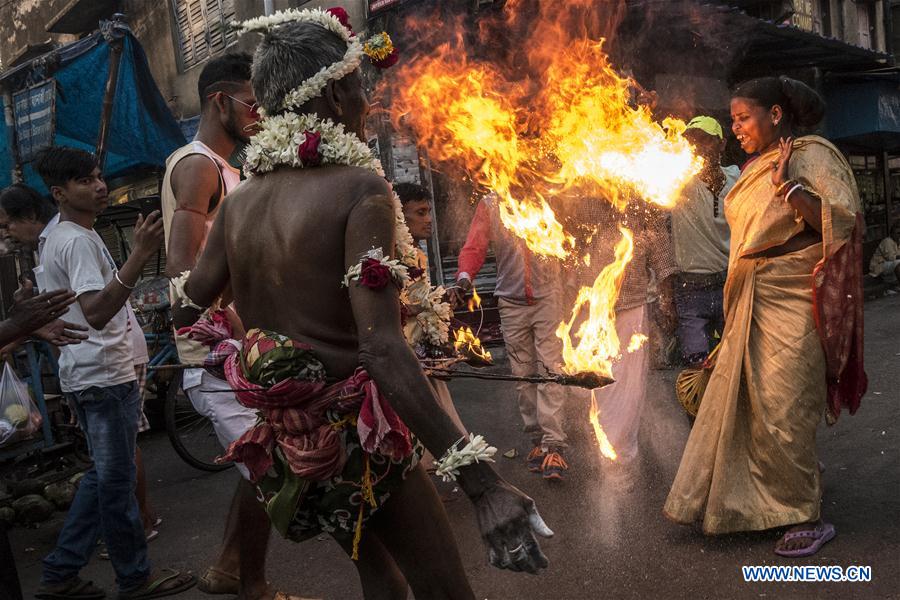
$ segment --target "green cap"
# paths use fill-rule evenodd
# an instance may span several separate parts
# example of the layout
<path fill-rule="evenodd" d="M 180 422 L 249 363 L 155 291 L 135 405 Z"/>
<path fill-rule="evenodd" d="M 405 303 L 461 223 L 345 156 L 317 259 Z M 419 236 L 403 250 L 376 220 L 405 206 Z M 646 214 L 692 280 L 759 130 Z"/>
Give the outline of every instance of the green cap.
<path fill-rule="evenodd" d="M 719 122 L 715 118 L 707 116 L 697 116 L 689 122 L 686 129 L 698 129 L 712 136 L 724 139 L 723 129 Z"/>

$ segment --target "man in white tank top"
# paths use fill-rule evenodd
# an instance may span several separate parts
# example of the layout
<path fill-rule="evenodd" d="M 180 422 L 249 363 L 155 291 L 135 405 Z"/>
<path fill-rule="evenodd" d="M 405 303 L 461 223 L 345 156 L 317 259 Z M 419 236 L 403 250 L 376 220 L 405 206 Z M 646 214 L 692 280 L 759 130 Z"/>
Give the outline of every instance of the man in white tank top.
<path fill-rule="evenodd" d="M 223 200 L 240 182 L 240 171 L 227 162 L 239 143 L 248 141 L 258 117 L 255 99 L 250 84 L 251 57 L 246 54 L 229 54 L 212 60 L 203 69 L 198 84 L 201 106 L 201 117 L 197 134 L 193 141 L 169 155 L 161 192 L 167 254 L 167 276 L 174 277 L 193 268 L 206 243 L 207 237 Z M 268 599 L 275 597 L 265 578 L 265 559 L 270 527 L 266 512 L 256 498 L 256 490 L 247 480 L 247 470 L 238 465 L 242 475 L 227 520 L 222 549 L 218 559 L 201 578 L 198 587 L 204 592 L 214 594 L 239 594 L 242 600 Z M 256 422 L 256 413 L 240 405 L 226 382 L 200 369 L 186 369 L 183 374 L 183 388 L 196 410 L 211 420 L 221 443 L 225 449 Z M 209 350 L 206 346 L 179 336 L 175 340 L 180 360 L 184 364 L 201 363 Z M 240 329 L 240 321 L 229 306 L 231 323 Z"/>

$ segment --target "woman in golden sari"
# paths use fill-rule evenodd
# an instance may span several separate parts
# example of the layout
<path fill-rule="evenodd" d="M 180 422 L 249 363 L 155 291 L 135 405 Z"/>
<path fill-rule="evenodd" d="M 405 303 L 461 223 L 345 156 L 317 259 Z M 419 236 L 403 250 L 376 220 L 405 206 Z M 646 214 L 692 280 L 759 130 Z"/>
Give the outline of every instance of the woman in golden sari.
<path fill-rule="evenodd" d="M 825 112 L 820 95 L 803 83 L 785 77 L 753 79 L 737 87 L 731 100 L 732 128 L 744 151 L 757 157 L 747 164 L 724 204 L 732 236 L 725 300 L 726 326 L 707 388 L 664 510 L 669 519 L 686 524 L 700 521 L 707 535 L 791 526 L 776 544 L 775 553 L 785 556 L 809 556 L 835 536 L 835 528 L 819 517 L 822 486 L 815 445 L 816 429 L 824 413 L 832 424 L 844 405 L 854 412 L 867 385 L 862 367 L 862 301 L 860 239 L 862 224 L 857 188 L 851 169 L 837 148 L 818 136 L 795 137 L 798 129 L 816 126 Z"/>

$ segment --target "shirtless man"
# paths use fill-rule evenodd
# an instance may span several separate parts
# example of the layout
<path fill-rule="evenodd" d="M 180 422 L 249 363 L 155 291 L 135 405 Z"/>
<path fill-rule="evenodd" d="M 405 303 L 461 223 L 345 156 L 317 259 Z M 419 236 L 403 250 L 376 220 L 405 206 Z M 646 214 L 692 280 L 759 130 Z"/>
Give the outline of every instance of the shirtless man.
<path fill-rule="evenodd" d="M 194 306 L 210 306 L 229 284 L 245 327 L 269 330 L 311 345 L 330 379 L 346 379 L 362 366 L 403 421 L 435 456 L 441 457 L 464 434 L 439 407 L 423 371 L 402 334 L 399 292 L 391 285 L 378 289 L 358 285 L 340 286 L 345 274 L 371 248 L 393 249 L 395 242 L 395 215 L 390 185 L 381 177 L 364 168 L 325 163 L 315 168 L 279 168 L 246 181 L 223 204 L 200 260 L 184 286 L 184 295 Z M 436 492 L 420 464 L 415 466 L 366 523 L 356 563 L 366 598 L 406 598 L 408 584 L 417 598 L 473 598 L 446 515 Z M 461 467 L 457 481 L 473 503 L 481 532 L 493 566 L 534 573 L 549 565 L 531 531 L 547 536 L 553 533 L 542 523 L 530 498 L 503 480 L 485 461 Z M 349 43 L 316 23 L 292 22 L 269 30 L 255 53 L 252 83 L 256 98 L 269 116 L 279 113 L 285 94 L 344 57 Z M 368 105 L 359 68 L 340 78 L 328 81 L 320 93 L 293 111 L 335 121 L 362 140 Z M 337 530 L 330 533 L 350 555 L 353 541 Z M 184 325 L 196 319 L 196 310 L 176 310 L 178 320 Z"/>

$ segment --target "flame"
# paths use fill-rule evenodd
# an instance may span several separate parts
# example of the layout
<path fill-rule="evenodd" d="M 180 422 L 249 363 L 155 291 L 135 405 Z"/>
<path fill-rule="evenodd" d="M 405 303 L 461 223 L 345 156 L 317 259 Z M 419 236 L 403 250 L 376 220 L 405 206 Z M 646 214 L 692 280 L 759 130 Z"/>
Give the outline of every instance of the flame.
<path fill-rule="evenodd" d="M 582 287 L 579 291 L 569 320 L 559 324 L 556 334 L 563 342 L 564 370 L 571 374 L 587 371 L 594 372 L 612 378 L 611 362 L 619 353 L 620 343 L 615 327 L 615 305 L 624 276 L 625 268 L 633 257 L 633 236 L 630 230 L 619 227 L 622 238 L 615 247 L 615 260 L 604 268 L 597 277 L 591 287 Z M 587 313 L 587 318 L 582 319 L 573 339 L 572 330 L 582 314 L 585 309 Z"/>
<path fill-rule="evenodd" d="M 469 299 L 467 306 L 469 312 L 474 312 L 476 309 L 481 307 L 481 299 L 476 290 L 473 286 L 472 293 L 472 298 Z"/>
<path fill-rule="evenodd" d="M 548 260 L 568 260 L 590 266 L 591 260 L 564 228 L 556 212 L 572 198 L 596 198 L 595 202 L 608 202 L 621 211 L 631 202 L 642 201 L 664 208 L 675 206 L 685 185 L 702 169 L 703 163 L 683 136 L 685 122 L 672 118 L 657 120 L 643 98 L 650 97 L 636 81 L 614 70 L 604 49 L 606 28 L 624 15 L 625 1 L 598 3 L 593 0 L 533 3 L 522 0 L 508 0 L 501 20 L 479 19 L 476 49 L 462 22 L 446 23 L 447 37 L 415 56 L 381 85 L 389 90 L 392 122 L 397 129 L 409 129 L 436 168 L 469 179 L 479 193 L 489 192 L 498 207 L 501 224 L 524 241 L 529 251 Z M 556 329 L 563 344 L 564 371 L 569 374 L 588 372 L 611 377 L 612 361 L 621 355 L 614 310 L 626 267 L 633 255 L 632 231 L 620 226 L 621 240 L 616 244 L 614 262 L 603 267 L 591 286 L 581 287 L 569 318 Z M 614 459 L 616 453 L 600 427 L 597 406 L 591 406 L 590 418 L 603 454 Z M 433 19 L 426 24 L 408 23 L 417 38 L 430 27 L 433 37 L 443 35 Z M 474 346 L 472 330 L 456 331 L 456 347 Z M 496 33 L 510 33 L 514 46 L 504 49 Z M 632 338 L 629 349 L 641 343 Z"/>
<path fill-rule="evenodd" d="M 611 460 L 617 460 L 617 454 L 613 446 L 609 440 L 599 422 L 599 408 L 595 400 L 592 396 L 589 416 L 589 420 L 594 430 L 595 436 L 598 442 L 600 453 L 605 457 Z"/>
<path fill-rule="evenodd" d="M 628 353 L 632 353 L 638 350 L 645 344 L 649 337 L 643 334 L 637 333 L 632 335 L 627 350 Z"/>
<path fill-rule="evenodd" d="M 470 327 L 466 326 L 456 329 L 454 336 L 454 347 L 456 351 L 464 355 L 472 356 L 488 363 L 492 362 L 492 357 L 489 351 L 483 347 L 480 340 L 474 333 Z"/>

